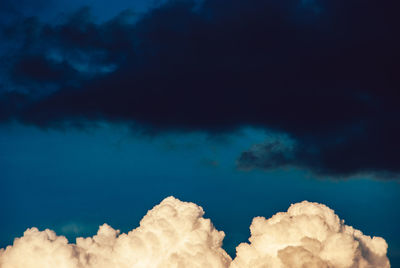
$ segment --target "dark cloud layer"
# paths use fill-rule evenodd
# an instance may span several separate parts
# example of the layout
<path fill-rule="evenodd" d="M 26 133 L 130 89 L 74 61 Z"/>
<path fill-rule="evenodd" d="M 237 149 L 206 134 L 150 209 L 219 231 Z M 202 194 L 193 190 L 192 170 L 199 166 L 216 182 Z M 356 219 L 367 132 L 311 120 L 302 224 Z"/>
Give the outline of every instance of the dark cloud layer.
<path fill-rule="evenodd" d="M 399 58 L 398 12 L 400 4 L 395 1 L 294 0 L 276 1 L 255 0 L 205 1 L 201 5 L 188 1 L 172 1 L 148 13 L 137 20 L 136 14 L 128 11 L 105 23 L 97 24 L 90 19 L 90 9 L 83 9 L 70 17 L 51 25 L 32 18 L 6 27 L 2 36 L 19 44 L 6 58 L 10 66 L 8 75 L 16 88 L 24 88 L 24 97 L 2 96 L 0 102 L 8 104 L 0 110 L 2 120 L 14 119 L 44 127 L 60 126 L 74 122 L 105 120 L 137 124 L 158 131 L 169 130 L 223 132 L 246 126 L 262 127 L 286 133 L 297 143 L 289 152 L 276 150 L 271 153 L 272 144 L 257 147 L 257 154 L 251 149 L 240 157 L 239 162 L 242 167 L 267 169 L 290 165 L 304 167 L 321 174 L 348 176 L 364 172 L 383 173 L 399 173 L 400 161 L 396 154 L 400 149 L 398 120 L 400 112 Z"/>

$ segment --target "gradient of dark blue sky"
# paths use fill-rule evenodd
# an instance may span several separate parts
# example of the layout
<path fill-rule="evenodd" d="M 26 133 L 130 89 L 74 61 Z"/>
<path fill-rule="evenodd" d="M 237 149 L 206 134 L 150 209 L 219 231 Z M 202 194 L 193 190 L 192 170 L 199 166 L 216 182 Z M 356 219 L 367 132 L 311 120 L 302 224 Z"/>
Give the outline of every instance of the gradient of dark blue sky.
<path fill-rule="evenodd" d="M 268 217 L 279 211 L 285 211 L 290 204 L 304 200 L 319 202 L 330 206 L 349 225 L 361 230 L 366 234 L 384 237 L 389 245 L 389 257 L 393 267 L 400 266 L 400 185 L 397 181 L 358 176 L 345 180 L 326 180 L 305 169 L 295 168 L 280 168 L 266 171 L 258 170 L 247 171 L 238 169 L 236 163 L 241 153 L 249 149 L 252 145 L 274 140 L 274 134 L 267 134 L 266 130 L 244 127 L 232 133 L 208 134 L 199 131 L 187 132 L 169 132 L 154 136 L 137 133 L 124 123 L 102 123 L 97 127 L 81 129 L 44 129 L 13 122 L 3 122 L 0 126 L 0 206 L 0 248 L 8 245 L 28 227 L 49 228 L 72 239 L 78 236 L 93 235 L 99 226 L 105 222 L 125 232 L 137 226 L 142 216 L 156 204 L 169 195 L 201 205 L 218 229 L 226 231 L 224 247 L 232 254 L 236 245 L 248 238 L 251 219 L 256 216 Z M 15 12 L 7 12 L 16 18 L 27 16 L 39 16 L 43 21 L 52 23 L 58 19 L 61 13 L 67 14 L 85 5 L 90 7 L 95 20 L 99 22 L 108 20 L 127 8 L 143 15 L 150 7 L 159 5 L 163 1 L 128 1 L 116 0 L 111 3 L 105 0 L 55 1 L 39 1 L 33 4 L 28 1 L 17 1 L 11 5 Z"/>

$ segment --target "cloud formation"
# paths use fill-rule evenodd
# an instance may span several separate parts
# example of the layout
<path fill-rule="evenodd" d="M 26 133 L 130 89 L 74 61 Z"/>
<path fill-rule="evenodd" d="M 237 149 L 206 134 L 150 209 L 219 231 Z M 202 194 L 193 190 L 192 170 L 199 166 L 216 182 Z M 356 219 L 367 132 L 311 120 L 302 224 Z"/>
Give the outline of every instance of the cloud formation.
<path fill-rule="evenodd" d="M 372 238 L 364 235 L 358 230 L 344 224 L 332 210 L 325 206 L 317 203 L 304 202 L 292 205 L 287 212 L 278 213 L 269 219 L 255 217 L 251 226 L 250 244 L 242 243 L 237 248 L 237 257 L 232 261 L 230 257 L 222 248 L 222 241 L 225 235 L 222 231 L 216 230 L 209 219 L 203 218 L 204 212 L 202 208 L 193 203 L 183 202 L 169 196 L 147 213 L 140 223 L 139 227 L 124 235 L 106 224 L 100 226 L 97 235 L 87 238 L 77 238 L 76 244 L 70 244 L 65 237 L 56 235 L 52 230 L 40 231 L 36 228 L 28 229 L 21 238 L 15 239 L 14 244 L 0 251 L 0 268 L 44 268 L 48 267 L 73 268 L 92 268 L 163 267 L 226 267 L 237 268 L 241 267 L 252 268 L 260 267 L 285 268 L 316 267 L 347 268 L 389 268 L 390 264 L 386 256 L 387 246 L 385 240 L 379 237 Z"/>
<path fill-rule="evenodd" d="M 278 213 L 269 219 L 258 217 L 254 218 L 250 227 L 251 233 L 250 244 L 242 243 L 237 248 L 237 256 L 230 267 L 234 268 L 257 267 L 327 267 L 391 267 L 386 256 L 387 244 L 383 238 L 366 236 L 360 231 L 348 226 L 329 208 L 321 204 L 304 201 L 303 202 L 291 205 L 287 212 Z"/>
<path fill-rule="evenodd" d="M 365 172 L 376 173 L 400 173 L 400 163 L 396 153 L 400 148 L 397 120 L 400 116 L 399 97 L 400 82 L 398 72 L 400 59 L 397 20 L 400 3 L 396 1 L 354 1 L 350 4 L 344 0 L 312 1 L 292 0 L 282 1 L 236 0 L 227 2 L 222 0 L 204 0 L 200 6 L 197 0 L 169 1 L 138 18 L 136 13 L 127 11 L 106 22 L 98 23 L 91 20 L 90 9 L 86 8 L 54 24 L 42 23 L 39 18 L 30 18 L 5 27 L 3 38 L 14 44 L 12 53 L 8 53 L 2 62 L 7 65 L 5 76 L 10 80 L 6 90 L 18 90 L 26 95 L 22 101 L 7 94 L 0 96 L 0 102 L 8 103 L 6 110 L 0 110 L 0 119 L 5 121 L 14 119 L 44 127 L 64 127 L 70 124 L 81 126 L 90 121 L 103 120 L 139 125 L 153 131 L 189 131 L 230 132 L 247 125 L 287 133 L 298 145 L 289 162 L 319 173 L 347 176 Z M 276 160 L 277 166 L 267 167 L 258 165 L 259 161 L 251 165 L 256 168 L 276 168 L 283 164 Z"/>
<path fill-rule="evenodd" d="M 204 213 L 202 208 L 192 203 L 182 202 L 170 196 L 149 211 L 141 221 L 139 227 L 126 234 L 121 234 L 116 230 L 106 224 L 100 227 L 97 234 L 91 238 L 78 238 L 75 244 L 69 244 L 65 237 L 57 236 L 52 230 L 46 230 L 42 232 L 35 228 L 28 229 L 22 238 L 16 239 L 13 246 L 0 253 L 0 264 L 1 268 L 72 267 L 85 267 L 107 268 L 140 267 L 144 268 L 153 267 L 227 267 L 231 260 L 227 253 L 221 248 L 224 232 L 215 230 L 210 220 L 202 217 Z"/>

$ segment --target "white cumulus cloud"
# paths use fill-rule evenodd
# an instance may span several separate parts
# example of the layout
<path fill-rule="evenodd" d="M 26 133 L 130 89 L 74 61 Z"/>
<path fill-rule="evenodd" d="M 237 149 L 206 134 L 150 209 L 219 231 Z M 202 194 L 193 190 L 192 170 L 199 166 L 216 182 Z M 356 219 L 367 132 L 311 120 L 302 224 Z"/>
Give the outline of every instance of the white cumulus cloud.
<path fill-rule="evenodd" d="M 130 268 L 158 267 L 169 268 L 201 267 L 224 268 L 255 268 L 259 267 L 284 268 L 310 268 L 314 267 L 347 268 L 391 267 L 387 257 L 387 244 L 383 238 L 365 236 L 359 231 L 344 224 L 332 210 L 323 205 L 305 201 L 291 206 L 287 212 L 278 213 L 269 219 L 255 217 L 250 227 L 251 231 L 250 243 L 242 243 L 237 248 L 237 257 L 233 260 L 222 248 L 224 232 L 216 230 L 209 219 L 203 218 L 204 212 L 202 208 L 193 203 L 183 202 L 169 196 L 147 213 L 140 223 L 139 227 L 126 234 L 122 234 L 106 224 L 102 225 L 95 236 L 87 238 L 77 238 L 75 244 L 68 243 L 67 239 L 50 230 L 40 231 L 36 228 L 28 229 L 21 238 L 17 238 L 12 246 L 0 250 L 0 268 Z"/>
<path fill-rule="evenodd" d="M 290 206 L 287 212 L 278 213 L 269 219 L 258 217 L 254 218 L 250 228 L 251 232 L 250 243 L 242 243 L 237 248 L 237 255 L 230 268 L 259 267 L 275 267 L 306 268 L 311 267 L 320 268 L 371 268 L 376 267 L 389 268 L 390 264 L 386 255 L 388 245 L 382 237 L 370 237 L 362 234 L 362 232 L 344 224 L 334 212 L 325 205 L 305 201 Z"/>

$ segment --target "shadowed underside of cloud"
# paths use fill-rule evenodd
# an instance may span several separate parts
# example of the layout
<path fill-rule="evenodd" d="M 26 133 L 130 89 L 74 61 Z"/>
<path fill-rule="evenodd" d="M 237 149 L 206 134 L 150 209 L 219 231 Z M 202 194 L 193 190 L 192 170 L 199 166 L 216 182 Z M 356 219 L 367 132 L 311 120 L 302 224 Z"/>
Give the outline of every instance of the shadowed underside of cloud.
<path fill-rule="evenodd" d="M 260 144 L 256 144 L 247 150 L 241 153 L 236 163 L 239 170 L 247 170 L 260 169 L 269 170 L 279 168 L 298 168 L 312 171 L 316 175 L 321 178 L 345 179 L 354 176 L 372 176 L 379 179 L 399 179 L 398 171 L 395 167 L 397 161 L 394 156 L 395 152 L 390 149 L 389 144 L 387 149 L 382 149 L 381 159 L 370 156 L 371 150 L 378 150 L 378 148 L 364 147 L 369 144 L 367 140 L 354 140 L 343 145 L 340 141 L 327 144 L 317 140 L 301 143 L 297 143 L 289 146 L 283 141 L 272 139 Z M 380 165 L 381 168 L 377 170 L 375 165 Z M 384 147 L 384 144 L 379 145 Z"/>
<path fill-rule="evenodd" d="M 39 18 L 30 18 L 5 27 L 2 37 L 14 44 L 13 52 L 4 56 L 10 90 L 19 92 L 3 94 L 0 103 L 8 103 L 0 109 L 0 119 L 4 121 L 15 119 L 43 127 L 64 127 L 99 120 L 130 123 L 158 132 L 171 130 L 190 131 L 228 132 L 244 126 L 262 127 L 285 133 L 295 140 L 296 146 L 289 158 L 266 151 L 266 156 L 254 157 L 251 150 L 240 157 L 247 167 L 275 168 L 288 164 L 308 168 L 317 173 L 347 176 L 364 172 L 381 173 L 399 173 L 400 165 L 396 152 L 400 150 L 398 119 L 400 115 L 399 50 L 400 44 L 397 25 L 399 2 L 326 0 L 314 1 L 289 0 L 285 1 L 237 0 L 227 2 L 220 0 L 204 1 L 200 6 L 194 1 L 171 1 L 138 18 L 135 13 L 127 11 L 109 21 L 99 24 L 92 22 L 89 9 L 83 9 L 55 25 L 41 23 Z M 260 163 L 273 158 L 276 165 Z"/>
<path fill-rule="evenodd" d="M 251 232 L 250 244 L 242 243 L 237 248 L 237 256 L 233 261 L 221 246 L 225 234 L 221 231 L 217 231 L 209 219 L 203 218 L 204 210 L 193 203 L 182 202 L 172 197 L 168 197 L 147 213 L 140 223 L 139 227 L 125 235 L 105 224 L 100 227 L 97 235 L 87 238 L 77 238 L 76 244 L 69 244 L 65 237 L 56 235 L 52 230 L 39 231 L 35 228 L 28 229 L 21 238 L 17 238 L 12 246 L 0 250 L 0 266 L 4 268 L 32 268 L 41 267 L 79 268 L 94 267 L 98 268 L 141 267 L 220 267 L 245 268 L 270 267 L 274 268 L 329 267 L 333 268 L 360 267 L 389 268 L 390 264 L 386 256 L 387 246 L 385 240 L 379 237 L 372 238 L 353 228 L 344 224 L 332 210 L 323 205 L 306 201 L 292 205 L 287 212 L 278 213 L 269 219 L 258 217 L 254 218 L 250 228 Z"/>

